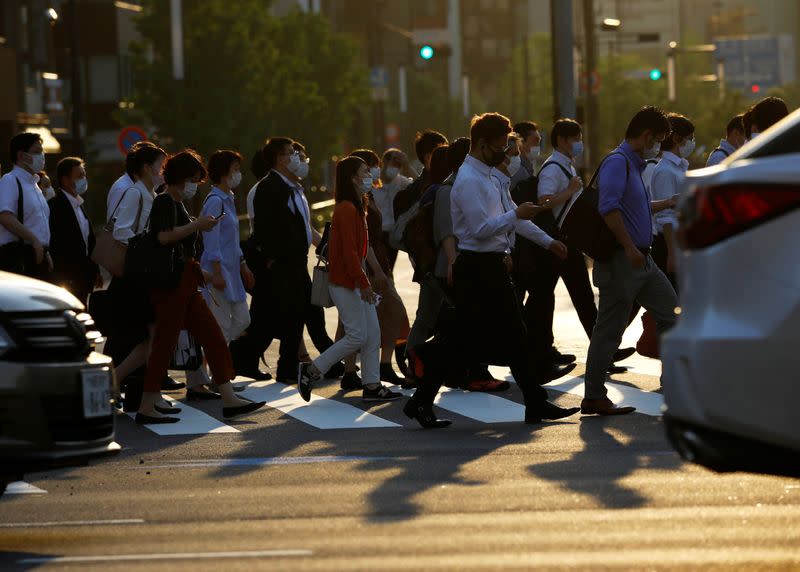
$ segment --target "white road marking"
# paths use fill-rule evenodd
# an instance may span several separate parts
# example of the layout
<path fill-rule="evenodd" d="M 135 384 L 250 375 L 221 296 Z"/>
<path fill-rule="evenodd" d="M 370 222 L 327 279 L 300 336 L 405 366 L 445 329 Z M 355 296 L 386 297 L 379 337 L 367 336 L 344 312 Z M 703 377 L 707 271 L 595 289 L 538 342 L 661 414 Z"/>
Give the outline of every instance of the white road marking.
<path fill-rule="evenodd" d="M 245 458 L 202 459 L 196 460 L 181 460 L 164 462 L 156 465 L 145 464 L 129 467 L 133 469 L 152 469 L 199 468 L 217 468 L 221 467 L 254 466 L 287 465 L 320 463 L 343 462 L 378 461 L 392 459 L 388 457 L 342 456 L 323 456 L 307 457 L 300 456 L 296 457 Z"/>
<path fill-rule="evenodd" d="M 175 416 L 180 418 L 180 422 L 167 424 L 152 424 L 144 425 L 151 431 L 161 436 L 227 433 L 238 433 L 239 430 L 224 423 L 198 409 L 192 407 L 183 402 L 177 401 L 168 396 L 164 397 L 172 405 L 183 410 Z M 135 413 L 127 413 L 130 418 L 135 419 Z M 216 401 L 221 410 L 222 400 Z"/>
<path fill-rule="evenodd" d="M 47 491 L 24 481 L 16 481 L 8 484 L 4 494 L 14 495 L 15 494 L 47 494 Z"/>
<path fill-rule="evenodd" d="M 443 387 L 435 399 L 435 405 L 457 414 L 486 423 L 519 422 L 524 419 L 525 409 L 523 405 L 497 395 L 481 392 L 471 392 Z"/>
<path fill-rule="evenodd" d="M 95 520 L 63 521 L 34 522 L 18 523 L 0 523 L 0 528 L 25 528 L 48 527 L 79 526 L 94 526 L 140 524 L 144 524 L 146 520 L 140 519 L 113 519 L 111 520 Z"/>
<path fill-rule="evenodd" d="M 208 559 L 243 558 L 287 557 L 310 556 L 314 553 L 310 550 L 288 550 L 235 551 L 227 552 L 145 554 L 81 556 L 43 557 L 18 559 L 15 563 L 22 564 L 76 563 L 105 562 L 155 561 L 162 560 L 185 560 Z"/>
<path fill-rule="evenodd" d="M 251 383 L 241 395 L 257 401 L 266 401 L 269 406 L 305 423 L 320 429 L 381 428 L 396 428 L 402 426 L 347 404 L 332 399 L 328 399 L 312 394 L 310 402 L 305 402 L 300 396 L 297 388 L 278 382 L 269 381 Z"/>

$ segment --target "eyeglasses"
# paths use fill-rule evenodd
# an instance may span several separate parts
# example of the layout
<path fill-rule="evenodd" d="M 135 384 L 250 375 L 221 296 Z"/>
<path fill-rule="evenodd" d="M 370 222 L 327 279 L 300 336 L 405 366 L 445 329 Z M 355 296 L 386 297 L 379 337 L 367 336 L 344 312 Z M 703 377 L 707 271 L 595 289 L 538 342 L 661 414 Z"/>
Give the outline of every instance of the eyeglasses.
<path fill-rule="evenodd" d="M 310 161 L 310 157 L 306 156 L 304 159 L 299 151 L 295 151 L 291 153 L 288 154 L 293 157 L 297 157 L 301 163 L 309 163 Z"/>

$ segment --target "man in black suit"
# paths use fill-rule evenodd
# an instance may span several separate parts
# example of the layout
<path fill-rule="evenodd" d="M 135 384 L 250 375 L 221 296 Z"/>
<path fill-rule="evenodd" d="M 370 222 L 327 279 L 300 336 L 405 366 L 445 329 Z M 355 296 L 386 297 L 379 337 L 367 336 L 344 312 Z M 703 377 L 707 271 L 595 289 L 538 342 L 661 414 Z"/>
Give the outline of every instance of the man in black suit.
<path fill-rule="evenodd" d="M 248 250 L 248 264 L 253 271 L 256 279 L 250 310 L 251 323 L 244 335 L 230 344 L 237 375 L 241 375 L 255 379 L 266 379 L 266 375 L 258 370 L 259 360 L 273 339 L 281 340 L 276 379 L 292 384 L 297 380 L 298 350 L 310 301 L 311 283 L 307 266 L 308 250 L 314 239 L 310 224 L 310 210 L 300 182 L 303 171 L 301 156 L 293 147 L 294 142 L 290 138 L 275 137 L 268 140 L 262 152 L 270 172 L 258 183 L 253 201 L 253 233 Z"/>
<path fill-rule="evenodd" d="M 66 157 L 57 164 L 56 179 L 57 190 L 55 195 L 49 202 L 50 211 L 49 222 L 51 235 L 50 250 L 54 268 L 51 282 L 64 287 L 85 304 L 98 279 L 99 273 L 98 266 L 89 258 L 96 242 L 91 224 L 83 206 L 83 195 L 89 189 L 83 159 L 75 157 Z"/>

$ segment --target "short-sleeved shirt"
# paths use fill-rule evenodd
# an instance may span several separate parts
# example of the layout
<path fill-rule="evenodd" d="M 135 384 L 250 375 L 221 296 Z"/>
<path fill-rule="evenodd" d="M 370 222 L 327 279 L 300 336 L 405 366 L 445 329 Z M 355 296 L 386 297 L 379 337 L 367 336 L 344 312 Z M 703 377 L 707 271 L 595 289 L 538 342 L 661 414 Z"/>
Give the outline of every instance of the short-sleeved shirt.
<path fill-rule="evenodd" d="M 49 221 L 50 209 L 42 193 L 37 185 L 39 178 L 18 166 L 14 168 L 0 179 L 0 213 L 8 212 L 18 218 L 19 189 L 18 180 L 22 188 L 23 205 L 22 222 L 23 226 L 31 232 L 43 246 L 50 246 L 50 232 Z M 19 238 L 0 224 L 0 245 L 16 242 Z"/>
<path fill-rule="evenodd" d="M 190 223 L 191 219 L 183 203 L 176 202 L 169 194 L 165 192 L 155 198 L 150 215 L 150 231 L 157 235 L 158 233 L 171 230 L 176 227 L 184 226 Z M 194 232 L 176 244 L 181 246 L 178 257 L 185 261 L 195 257 L 195 245 L 198 233 Z"/>
<path fill-rule="evenodd" d="M 107 213 L 106 220 L 110 220 L 114 210 L 122 198 L 124 192 L 128 189 L 134 186 L 134 182 L 127 173 L 125 173 L 117 179 L 110 188 L 107 198 Z"/>
<path fill-rule="evenodd" d="M 567 189 L 571 180 L 564 171 L 570 174 L 572 178 L 578 175 L 571 159 L 559 151 L 554 151 L 551 155 L 544 163 L 539 173 L 538 180 L 537 195 L 540 199 L 544 197 L 552 196 L 561 193 Z M 557 206 L 552 209 L 552 214 L 557 220 L 567 203 Z M 547 166 L 551 163 L 555 163 L 562 168 Z"/>
<path fill-rule="evenodd" d="M 678 194 L 685 175 L 687 166 L 681 158 L 671 152 L 664 152 L 663 157 L 654 170 L 650 188 L 653 201 L 667 200 Z M 666 224 L 670 224 L 674 230 L 678 227 L 677 213 L 673 208 L 661 210 L 654 216 L 655 234 L 661 234 Z"/>
<path fill-rule="evenodd" d="M 708 167 L 716 165 L 720 163 L 736 151 L 735 147 L 725 139 L 721 139 L 719 147 L 715 149 L 710 153 L 706 166 Z"/>

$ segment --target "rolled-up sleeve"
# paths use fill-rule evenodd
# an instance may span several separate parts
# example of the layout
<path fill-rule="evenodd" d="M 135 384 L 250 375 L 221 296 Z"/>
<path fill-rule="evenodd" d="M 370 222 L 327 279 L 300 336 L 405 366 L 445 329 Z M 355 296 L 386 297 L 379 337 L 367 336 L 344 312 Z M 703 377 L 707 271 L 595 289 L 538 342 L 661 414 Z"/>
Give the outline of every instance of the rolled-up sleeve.
<path fill-rule="evenodd" d="M 598 209 L 601 215 L 604 216 L 614 211 L 621 210 L 621 202 L 626 190 L 627 180 L 626 160 L 621 154 L 607 158 L 602 165 L 598 176 L 599 192 L 599 200 Z"/>
<path fill-rule="evenodd" d="M 210 262 L 222 262 L 221 228 L 223 224 L 217 224 L 212 228 L 203 232 L 203 238 L 204 258 Z M 214 197 L 207 199 L 201 212 L 201 216 L 207 216 L 213 212 L 220 213 L 225 209 L 221 199 Z"/>

